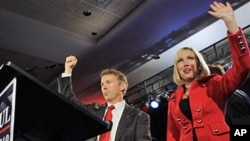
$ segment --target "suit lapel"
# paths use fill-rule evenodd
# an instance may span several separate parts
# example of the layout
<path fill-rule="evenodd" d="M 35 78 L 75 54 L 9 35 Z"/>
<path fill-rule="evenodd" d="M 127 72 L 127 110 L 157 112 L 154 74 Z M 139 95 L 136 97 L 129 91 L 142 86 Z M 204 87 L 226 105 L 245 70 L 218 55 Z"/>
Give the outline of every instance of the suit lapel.
<path fill-rule="evenodd" d="M 131 117 L 130 115 L 131 113 L 131 107 L 129 107 L 128 103 L 127 105 L 126 103 L 125 108 L 123 112 L 120 120 L 118 126 L 116 134 L 115 141 L 118 141 L 121 136 L 123 133 Z"/>

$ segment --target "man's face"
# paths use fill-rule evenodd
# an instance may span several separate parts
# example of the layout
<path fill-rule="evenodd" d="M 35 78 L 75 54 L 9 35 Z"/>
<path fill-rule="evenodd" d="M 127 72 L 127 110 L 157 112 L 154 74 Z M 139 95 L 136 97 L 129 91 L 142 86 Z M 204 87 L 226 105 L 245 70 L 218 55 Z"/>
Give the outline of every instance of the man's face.
<path fill-rule="evenodd" d="M 123 93 L 122 91 L 124 88 L 123 84 L 119 81 L 115 75 L 111 74 L 107 74 L 107 75 L 102 76 L 101 81 L 101 89 L 104 97 L 107 102 L 112 103 L 120 102 L 123 98 Z"/>

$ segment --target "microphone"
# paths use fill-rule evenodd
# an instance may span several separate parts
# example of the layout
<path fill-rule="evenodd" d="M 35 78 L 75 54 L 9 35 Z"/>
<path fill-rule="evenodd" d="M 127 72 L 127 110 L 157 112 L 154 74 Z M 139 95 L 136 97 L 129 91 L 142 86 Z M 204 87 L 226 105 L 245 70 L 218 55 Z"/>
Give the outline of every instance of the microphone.
<path fill-rule="evenodd" d="M 50 64 L 46 66 L 46 70 L 47 69 L 51 70 L 55 68 L 55 67 L 62 66 L 62 64 Z"/>
<path fill-rule="evenodd" d="M 57 67 L 60 67 L 65 65 L 63 64 L 55 63 L 57 64 L 51 64 L 44 66 L 34 66 L 30 68 L 26 68 L 25 70 L 29 72 L 31 71 L 42 70 L 51 70 Z"/>

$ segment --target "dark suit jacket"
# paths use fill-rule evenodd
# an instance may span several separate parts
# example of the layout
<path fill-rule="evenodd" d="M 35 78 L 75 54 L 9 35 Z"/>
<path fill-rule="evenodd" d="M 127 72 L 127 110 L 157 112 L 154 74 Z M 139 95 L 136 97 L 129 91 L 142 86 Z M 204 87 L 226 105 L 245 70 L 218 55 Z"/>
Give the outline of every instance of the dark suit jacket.
<path fill-rule="evenodd" d="M 151 141 L 150 122 L 150 118 L 148 114 L 138 109 L 133 108 L 126 104 L 119 123 L 116 134 L 115 139 L 115 141 Z M 74 92 L 72 88 L 72 84 L 71 77 L 66 77 L 64 78 L 58 78 L 58 88 L 59 92 L 67 97 L 71 100 L 77 103 L 82 105 L 83 108 L 85 108 L 98 117 L 102 119 L 103 118 L 106 107 L 106 105 L 95 103 L 88 105 L 82 104 L 75 96 Z M 96 137 L 92 138 L 87 141 L 95 141 Z"/>
<path fill-rule="evenodd" d="M 229 98 L 227 102 L 226 113 L 225 115 L 226 121 L 229 126 L 236 125 L 250 125 L 250 96 L 245 93 L 241 91 L 235 91 Z"/>

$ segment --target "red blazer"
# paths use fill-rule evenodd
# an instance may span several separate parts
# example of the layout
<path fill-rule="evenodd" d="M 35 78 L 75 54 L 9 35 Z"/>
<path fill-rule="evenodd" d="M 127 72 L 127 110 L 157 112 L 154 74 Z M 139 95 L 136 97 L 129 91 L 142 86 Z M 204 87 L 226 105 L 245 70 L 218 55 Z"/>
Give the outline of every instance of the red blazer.
<path fill-rule="evenodd" d="M 180 106 L 179 105 L 183 95 L 184 91 L 183 86 L 178 87 L 176 91 L 170 97 L 168 105 L 168 111 L 167 132 L 166 137 L 168 141 L 192 141 L 192 130 L 195 130 L 199 141 L 230 141 L 230 131 L 228 126 L 225 121 L 224 115 L 224 111 L 225 103 L 229 95 L 233 93 L 244 81 L 246 79 L 250 69 L 250 59 L 249 48 L 243 34 L 241 29 L 234 35 L 227 34 L 229 40 L 232 60 L 233 64 L 231 69 L 227 71 L 223 77 L 216 75 L 211 75 L 198 81 L 193 82 L 191 86 L 189 95 L 190 105 L 191 110 L 193 119 L 191 121 L 186 118 L 180 110 Z"/>

